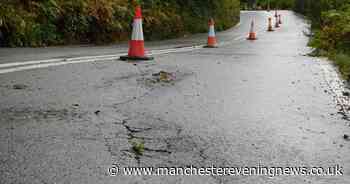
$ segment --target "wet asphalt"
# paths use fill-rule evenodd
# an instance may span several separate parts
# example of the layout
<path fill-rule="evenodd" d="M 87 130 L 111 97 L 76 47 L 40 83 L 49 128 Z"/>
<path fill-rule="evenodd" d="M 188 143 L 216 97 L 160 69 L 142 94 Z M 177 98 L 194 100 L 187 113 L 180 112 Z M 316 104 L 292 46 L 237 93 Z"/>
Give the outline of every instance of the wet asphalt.
<path fill-rule="evenodd" d="M 130 63 L 117 60 L 82 63 L 0 74 L 0 183 L 32 184 L 43 183 L 105 184 L 126 183 L 212 183 L 255 184 L 259 183 L 284 184 L 343 184 L 350 183 L 350 142 L 344 138 L 350 131 L 346 108 L 343 83 L 332 65 L 327 60 L 305 56 L 311 50 L 307 46 L 308 39 L 303 32 L 307 31 L 308 25 L 303 18 L 289 11 L 282 11 L 283 25 L 274 32 L 267 32 L 267 18 L 274 13 L 260 12 L 241 12 L 241 25 L 217 34 L 221 47 L 214 49 L 204 49 L 156 55 L 154 61 Z M 109 176 L 108 170 L 114 162 L 121 167 L 182 167 L 187 166 L 204 167 L 215 166 L 230 167 L 255 166 L 259 164 L 272 167 L 303 166 L 327 167 L 339 164 L 343 167 L 344 176 L 174 176 Z M 0 63 L 92 55 L 100 55 L 126 52 L 126 44 L 117 46 L 48 48 L 0 49 Z M 205 44 L 206 33 L 184 38 L 151 43 L 147 46 L 151 50 Z M 258 41 L 246 41 L 251 18 L 255 19 L 258 32 Z M 162 81 L 157 74 L 162 70 L 172 74 L 170 81 Z M 141 155 L 133 148 L 133 142 L 141 142 L 145 145 Z"/>

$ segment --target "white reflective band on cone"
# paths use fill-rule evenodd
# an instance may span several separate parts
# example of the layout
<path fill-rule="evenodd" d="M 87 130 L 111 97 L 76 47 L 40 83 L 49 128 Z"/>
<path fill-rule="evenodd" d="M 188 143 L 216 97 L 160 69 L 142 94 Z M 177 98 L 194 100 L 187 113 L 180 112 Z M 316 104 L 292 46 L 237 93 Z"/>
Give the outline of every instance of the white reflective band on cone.
<path fill-rule="evenodd" d="M 215 30 L 213 24 L 211 27 L 210 25 L 209 32 L 209 36 L 211 37 L 215 37 Z"/>
<path fill-rule="evenodd" d="M 133 40 L 142 40 L 142 41 L 144 40 L 143 31 L 142 23 L 142 19 L 135 19 L 133 23 L 132 39 Z"/>
<path fill-rule="evenodd" d="M 254 22 L 251 23 L 251 27 L 250 31 L 251 33 L 254 32 Z"/>

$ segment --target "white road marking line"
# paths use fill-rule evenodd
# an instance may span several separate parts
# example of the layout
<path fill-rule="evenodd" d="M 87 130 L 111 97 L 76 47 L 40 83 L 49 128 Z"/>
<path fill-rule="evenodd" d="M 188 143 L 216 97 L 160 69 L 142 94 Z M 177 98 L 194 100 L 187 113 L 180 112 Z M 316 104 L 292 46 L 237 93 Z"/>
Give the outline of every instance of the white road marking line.
<path fill-rule="evenodd" d="M 33 61 L 19 62 L 0 64 L 0 68 L 4 68 L 5 69 L 0 69 L 0 74 L 10 73 L 15 72 L 28 70 L 41 68 L 45 68 L 53 66 L 58 66 L 62 65 L 82 63 L 100 61 L 108 61 L 112 60 L 117 59 L 121 56 L 126 55 L 126 53 L 122 53 L 122 54 L 111 55 L 89 56 L 80 57 L 72 58 L 67 58 L 53 59 Z M 184 52 L 202 49 L 204 45 L 196 45 L 194 46 L 186 47 L 169 49 L 157 50 L 153 50 L 148 52 L 148 54 L 153 55 L 167 54 L 169 53 Z M 245 36 L 239 36 L 232 40 L 236 41 L 245 38 Z M 227 45 L 229 43 L 223 42 L 222 42 L 221 46 Z M 237 24 L 241 26 L 241 23 Z M 258 30 L 259 33 L 262 30 Z"/>
<path fill-rule="evenodd" d="M 0 74 L 2 74 L 14 72 L 28 70 L 42 68 L 46 68 L 52 66 L 57 66 L 71 64 L 83 63 L 90 62 L 98 61 L 95 59 L 89 59 L 87 60 L 78 60 L 67 62 L 48 63 L 44 64 L 40 64 L 24 66 L 12 68 L 0 70 Z M 112 57 L 104 60 L 106 61 L 116 59 L 117 59 L 121 56 L 117 57 Z"/>
<path fill-rule="evenodd" d="M 15 72 L 28 70 L 41 68 L 45 68 L 53 66 L 57 66 L 71 64 L 84 63 L 88 62 L 101 61 L 107 61 L 112 60 L 119 59 L 119 57 L 125 55 L 125 53 L 121 54 L 112 55 L 94 56 L 90 56 L 74 58 L 62 59 L 58 59 L 44 60 L 38 61 L 20 62 L 4 64 L 0 64 L 0 68 L 6 68 L 0 70 L 0 74 L 10 73 Z M 201 44 L 197 46 L 185 47 L 181 48 L 171 49 L 157 50 L 148 52 L 152 55 L 157 55 L 170 53 L 190 51 L 199 49 L 203 47 Z M 12 66 L 16 66 L 11 68 L 8 68 Z"/>
<path fill-rule="evenodd" d="M 46 63 L 59 62 L 64 62 L 62 61 L 68 62 L 80 60 L 90 60 L 97 59 L 101 60 L 106 59 L 113 57 L 119 57 L 123 55 L 125 55 L 125 53 L 122 54 L 108 55 L 92 56 L 88 56 L 72 58 L 66 58 L 54 59 L 42 60 L 32 61 L 18 62 L 10 63 L 0 64 L 0 68 L 6 68 L 18 66 L 29 65 Z M 151 51 L 150 53 L 153 54 L 169 53 L 174 52 L 180 52 L 194 49 L 198 46 L 190 46 L 192 47 L 187 47 L 172 49 L 168 49 Z"/>
<path fill-rule="evenodd" d="M 56 62 L 62 61 L 64 59 L 50 59 L 48 60 L 43 60 L 35 61 L 19 62 L 10 63 L 0 64 L 0 68 L 4 68 L 18 66 L 24 65 L 37 64 L 43 63 Z"/>
<path fill-rule="evenodd" d="M 46 63 L 59 62 L 68 61 L 66 62 L 72 61 L 88 59 L 100 59 L 112 57 L 119 56 L 120 54 L 118 55 L 110 55 L 92 56 L 88 56 L 73 58 L 64 58 L 54 59 L 42 60 L 32 61 L 18 62 L 10 63 L 0 64 L 0 68 L 7 68 L 11 67 L 27 65 L 39 64 Z"/>

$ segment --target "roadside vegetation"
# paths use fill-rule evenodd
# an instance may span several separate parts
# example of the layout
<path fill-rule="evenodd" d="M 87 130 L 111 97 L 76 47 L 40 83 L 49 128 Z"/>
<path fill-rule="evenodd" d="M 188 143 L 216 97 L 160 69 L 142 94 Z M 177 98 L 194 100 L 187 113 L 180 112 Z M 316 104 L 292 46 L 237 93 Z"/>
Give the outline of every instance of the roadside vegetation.
<path fill-rule="evenodd" d="M 87 43 L 102 44 L 113 43 L 128 40 L 131 30 L 131 25 L 133 17 L 133 7 L 138 3 L 142 5 L 144 17 L 144 26 L 145 38 L 151 40 L 172 38 L 181 36 L 191 33 L 203 32 L 207 30 L 207 19 L 212 16 L 216 19 L 217 29 L 220 30 L 226 29 L 236 24 L 239 20 L 239 9 L 240 5 L 239 0 L 171 0 L 167 1 L 161 0 L 141 0 L 137 2 L 134 0 L 0 0 L 0 46 L 6 46 L 17 47 L 30 46 L 34 47 L 43 46 L 73 44 L 83 44 Z"/>
<path fill-rule="evenodd" d="M 307 16 L 311 20 L 312 24 L 312 29 L 313 33 L 312 38 L 310 42 L 310 46 L 314 47 L 315 51 L 311 55 L 318 56 L 325 56 L 330 58 L 338 66 L 341 73 L 346 80 L 350 81 L 350 0 L 296 0 L 294 9 L 299 12 Z"/>
<path fill-rule="evenodd" d="M 241 0 L 241 8 L 244 9 L 267 9 L 269 6 L 271 10 L 272 9 L 278 8 L 279 9 L 290 9 L 294 6 L 295 2 L 295 0 Z"/>

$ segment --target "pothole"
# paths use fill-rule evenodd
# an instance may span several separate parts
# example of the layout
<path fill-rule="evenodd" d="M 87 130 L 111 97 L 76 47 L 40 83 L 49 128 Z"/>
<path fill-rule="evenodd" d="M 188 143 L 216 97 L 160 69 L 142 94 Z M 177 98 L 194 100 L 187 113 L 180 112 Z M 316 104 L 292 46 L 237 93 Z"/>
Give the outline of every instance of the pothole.
<path fill-rule="evenodd" d="M 187 72 L 178 70 L 174 71 L 160 70 L 159 72 L 155 72 L 150 75 L 143 76 L 137 79 L 137 82 L 142 85 L 144 85 L 151 88 L 158 86 L 170 86 L 175 85 L 175 83 L 180 81 L 184 79 L 189 76 L 193 75 L 193 72 Z"/>

